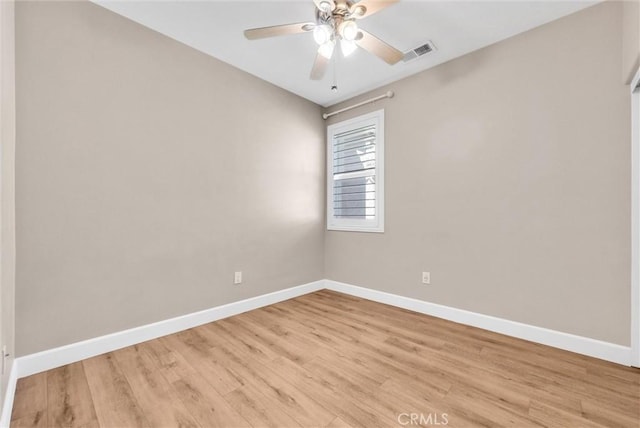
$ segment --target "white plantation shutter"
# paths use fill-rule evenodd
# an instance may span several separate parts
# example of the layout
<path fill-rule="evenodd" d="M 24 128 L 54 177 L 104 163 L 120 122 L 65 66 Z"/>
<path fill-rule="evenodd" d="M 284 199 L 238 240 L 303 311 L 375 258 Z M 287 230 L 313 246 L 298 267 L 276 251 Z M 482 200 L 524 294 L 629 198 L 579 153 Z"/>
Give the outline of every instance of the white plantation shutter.
<path fill-rule="evenodd" d="M 382 185 L 383 129 L 383 111 L 378 111 L 358 118 L 332 125 L 328 129 L 328 228 L 339 230 L 374 231 L 379 232 L 383 231 L 382 213 L 383 189 Z"/>
<path fill-rule="evenodd" d="M 334 196 L 333 200 L 334 218 L 375 218 L 375 203 L 376 131 L 375 125 L 367 125 L 362 127 L 336 134 L 333 140 L 333 180 Z"/>

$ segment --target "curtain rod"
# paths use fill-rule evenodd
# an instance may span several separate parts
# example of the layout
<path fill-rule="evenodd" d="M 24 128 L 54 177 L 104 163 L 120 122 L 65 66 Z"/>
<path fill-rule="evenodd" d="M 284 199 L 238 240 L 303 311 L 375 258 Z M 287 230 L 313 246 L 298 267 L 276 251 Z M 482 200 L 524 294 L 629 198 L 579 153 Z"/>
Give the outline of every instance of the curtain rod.
<path fill-rule="evenodd" d="M 344 108 L 330 113 L 324 113 L 322 116 L 325 120 L 332 116 L 336 115 L 355 108 L 386 98 L 391 98 L 395 95 L 393 91 L 389 91 L 384 94 L 370 99 Z"/>

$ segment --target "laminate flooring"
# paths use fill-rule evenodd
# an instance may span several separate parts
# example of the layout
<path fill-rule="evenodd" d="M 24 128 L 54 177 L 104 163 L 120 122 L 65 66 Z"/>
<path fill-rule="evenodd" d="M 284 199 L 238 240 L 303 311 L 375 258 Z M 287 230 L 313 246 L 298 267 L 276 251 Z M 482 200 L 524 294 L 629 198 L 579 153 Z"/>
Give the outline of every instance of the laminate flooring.
<path fill-rule="evenodd" d="M 406 426 L 627 427 L 640 427 L 640 370 L 619 365 L 334 292 L 324 290 L 27 377 L 18 381 L 11 423 L 13 427 L 398 427 Z"/>

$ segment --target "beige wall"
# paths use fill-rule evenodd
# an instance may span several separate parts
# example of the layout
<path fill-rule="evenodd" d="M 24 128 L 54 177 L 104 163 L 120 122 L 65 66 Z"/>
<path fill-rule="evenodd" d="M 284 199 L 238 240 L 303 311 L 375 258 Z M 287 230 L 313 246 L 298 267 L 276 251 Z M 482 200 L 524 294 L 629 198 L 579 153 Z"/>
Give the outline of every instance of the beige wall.
<path fill-rule="evenodd" d="M 386 157 L 386 233 L 327 232 L 325 255 L 327 278 L 623 345 L 630 345 L 630 105 L 628 88 L 621 83 L 621 34 L 622 4 L 606 2 L 349 101 L 364 99 L 391 89 L 397 97 L 335 118 L 333 122 L 385 107 Z M 432 286 L 421 285 L 421 271 L 430 271 Z"/>
<path fill-rule="evenodd" d="M 319 107 L 87 2 L 20 2 L 17 8 L 18 132 L 17 175 L 18 290 L 16 300 L 17 353 L 23 355 L 326 277 L 337 280 L 624 345 L 629 344 L 629 94 L 620 81 L 623 65 L 623 4 L 607 2 L 360 97 L 356 101 L 393 89 L 397 97 L 335 118 L 333 123 L 384 106 L 386 117 L 386 233 L 324 232 L 324 126 Z M 244 270 L 245 285 L 232 286 L 234 270 Z M 419 284 L 422 270 L 432 271 L 432 286 Z"/>
<path fill-rule="evenodd" d="M 88 2 L 19 2 L 16 10 L 18 147 L 16 163 L 18 248 L 16 318 L 18 355 L 23 355 L 323 278 L 324 125 L 317 106 Z M 244 272 L 244 284 L 233 286 L 233 271 Z"/>
<path fill-rule="evenodd" d="M 14 357 L 15 297 L 15 193 L 14 189 L 15 181 L 15 42 L 14 23 L 14 0 L 2 0 L 0 4 L 0 160 L 0 314 L 0 344 L 7 346 L 8 357 L 0 385 L 0 403 L 3 403 L 11 367 Z"/>
<path fill-rule="evenodd" d="M 623 81 L 628 84 L 634 76 L 640 66 L 640 0 L 627 0 L 623 2 L 623 21 L 622 25 L 623 31 L 623 63 L 622 67 L 623 75 Z"/>

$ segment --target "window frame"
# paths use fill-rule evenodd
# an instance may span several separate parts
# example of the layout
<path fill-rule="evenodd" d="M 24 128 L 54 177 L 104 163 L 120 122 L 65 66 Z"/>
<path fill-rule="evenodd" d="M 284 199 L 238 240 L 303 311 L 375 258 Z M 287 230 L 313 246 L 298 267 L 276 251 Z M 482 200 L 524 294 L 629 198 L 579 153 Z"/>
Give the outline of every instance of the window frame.
<path fill-rule="evenodd" d="M 327 230 L 342 231 L 384 233 L 384 117 L 384 108 L 350 119 L 332 124 L 327 127 L 327 161 L 326 165 L 327 185 L 327 197 L 326 224 Z M 374 219 L 343 219 L 334 217 L 333 168 L 333 139 L 336 134 L 352 129 L 364 126 L 375 123 L 376 131 L 376 160 L 375 175 L 376 191 Z"/>

